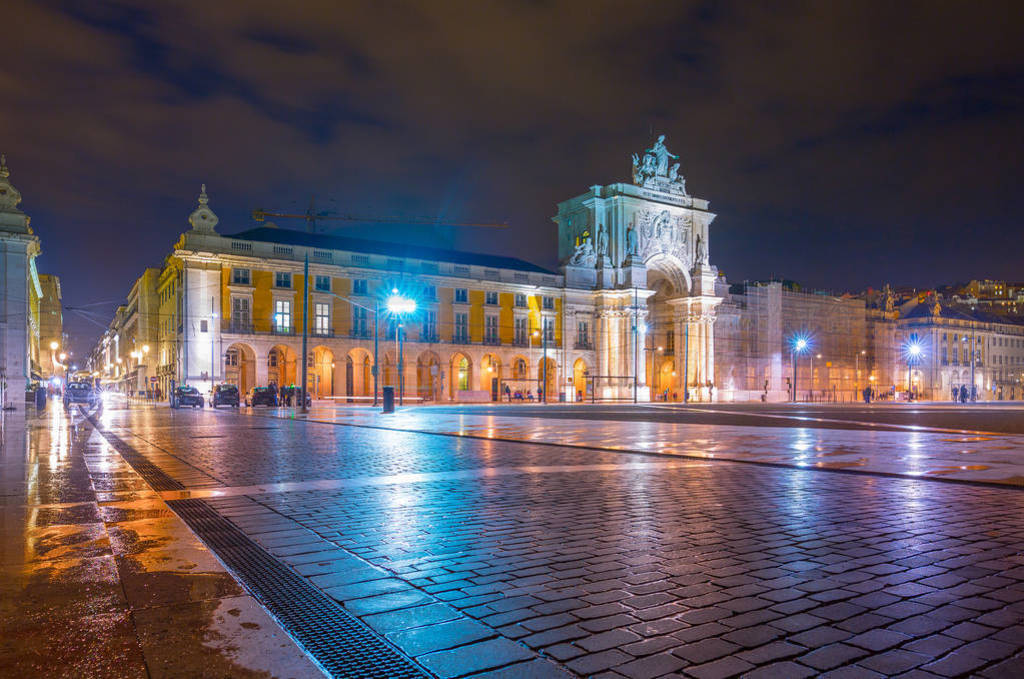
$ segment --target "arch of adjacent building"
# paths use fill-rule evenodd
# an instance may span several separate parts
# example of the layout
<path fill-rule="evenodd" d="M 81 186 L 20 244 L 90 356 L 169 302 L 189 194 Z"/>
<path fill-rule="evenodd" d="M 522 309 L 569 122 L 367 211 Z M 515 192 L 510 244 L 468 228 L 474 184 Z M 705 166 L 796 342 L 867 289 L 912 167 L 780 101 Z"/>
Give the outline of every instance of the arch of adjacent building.
<path fill-rule="evenodd" d="M 372 397 L 373 391 L 372 367 L 373 363 L 370 352 L 362 348 L 354 348 L 347 353 L 345 360 L 345 395 L 351 397 Z"/>
<path fill-rule="evenodd" d="M 434 351 L 426 350 L 419 355 L 416 362 L 416 386 L 417 396 L 425 401 L 434 401 L 439 400 L 442 391 L 441 387 L 443 373 L 440 358 Z"/>
<path fill-rule="evenodd" d="M 235 342 L 228 346 L 225 352 L 225 381 L 238 387 L 240 394 L 244 394 L 256 386 L 256 353 L 254 348 L 247 344 L 240 342 Z"/>
<path fill-rule="evenodd" d="M 456 352 L 451 357 L 449 364 L 449 397 L 453 400 L 457 400 L 459 391 L 471 390 L 473 384 L 472 375 L 473 367 L 471 358 L 467 354 L 460 352 Z"/>
<path fill-rule="evenodd" d="M 479 390 L 492 391 L 496 386 L 500 386 L 502 378 L 502 364 L 499 358 L 493 353 L 487 353 L 481 358 L 479 376 L 480 381 Z"/>
<path fill-rule="evenodd" d="M 589 374 L 589 368 L 586 362 L 583 358 L 577 358 L 573 365 L 572 383 L 573 389 L 573 396 L 577 401 L 590 399 L 593 386 L 588 378 Z"/>
<path fill-rule="evenodd" d="M 543 386 L 544 391 L 547 395 L 546 399 L 549 401 L 558 399 L 558 387 L 557 362 L 552 358 L 542 358 L 538 361 L 537 372 L 537 384 Z M 547 363 L 546 378 L 545 382 L 545 361 Z"/>
<path fill-rule="evenodd" d="M 313 348 L 311 356 L 312 360 L 309 371 L 309 381 L 308 388 L 314 398 L 326 398 L 336 395 L 335 377 L 336 371 L 336 365 L 333 351 L 325 346 L 320 345 Z"/>
<path fill-rule="evenodd" d="M 285 345 L 274 345 L 267 354 L 267 366 L 268 384 L 272 384 L 278 387 L 291 385 L 296 383 L 297 379 L 298 358 L 296 352 L 291 348 Z"/>

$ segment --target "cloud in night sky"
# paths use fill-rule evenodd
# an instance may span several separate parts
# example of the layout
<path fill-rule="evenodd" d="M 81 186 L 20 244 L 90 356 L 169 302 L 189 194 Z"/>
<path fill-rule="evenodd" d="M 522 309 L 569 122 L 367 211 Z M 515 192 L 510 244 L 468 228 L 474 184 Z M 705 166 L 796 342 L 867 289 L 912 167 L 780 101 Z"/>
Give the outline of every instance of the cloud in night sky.
<path fill-rule="evenodd" d="M 979 277 L 1022 279 L 1021 178 L 1024 131 L 1024 38 L 1014 3 L 770 3 L 771 9 L 740 2 L 542 2 L 345 3 L 75 2 L 9 0 L 0 79 L 0 144 L 44 248 L 39 268 L 62 276 L 68 305 L 108 302 L 110 311 L 144 267 L 158 265 L 185 228 L 201 182 L 207 183 L 223 234 L 250 228 L 253 207 L 303 211 L 313 195 L 322 208 L 349 214 L 509 222 L 509 229 L 374 229 L 374 235 L 518 256 L 554 267 L 556 203 L 600 184 L 628 180 L 631 153 L 649 145 L 652 133 L 666 133 L 670 150 L 680 154 L 688 188 L 718 212 L 710 243 L 713 262 L 733 281 L 779 275 L 839 291 L 884 283 L 927 285 Z M 81 352 L 100 329 L 68 314 Z"/>

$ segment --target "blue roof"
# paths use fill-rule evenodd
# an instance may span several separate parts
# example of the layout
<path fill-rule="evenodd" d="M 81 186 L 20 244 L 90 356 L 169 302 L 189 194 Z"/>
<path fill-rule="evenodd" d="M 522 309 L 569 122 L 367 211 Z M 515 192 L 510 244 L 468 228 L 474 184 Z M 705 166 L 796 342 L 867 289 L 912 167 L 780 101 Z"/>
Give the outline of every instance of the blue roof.
<path fill-rule="evenodd" d="M 324 249 L 383 255 L 391 257 L 470 265 L 556 275 L 560 274 L 517 258 L 452 250 L 357 238 L 310 233 L 274 227 L 259 227 L 224 237 L 236 239 Z"/>

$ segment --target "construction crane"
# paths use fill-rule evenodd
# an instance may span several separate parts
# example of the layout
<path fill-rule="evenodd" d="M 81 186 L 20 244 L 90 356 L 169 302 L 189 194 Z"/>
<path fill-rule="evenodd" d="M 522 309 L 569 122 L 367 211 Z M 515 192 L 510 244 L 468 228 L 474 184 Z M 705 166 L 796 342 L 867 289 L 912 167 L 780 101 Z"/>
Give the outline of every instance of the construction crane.
<path fill-rule="evenodd" d="M 484 222 L 460 222 L 421 218 L 408 219 L 395 217 L 373 217 L 369 218 L 350 215 L 339 215 L 316 211 L 312 199 L 310 207 L 304 214 L 275 212 L 259 208 L 252 210 L 252 219 L 257 222 L 263 222 L 268 218 L 303 219 L 306 223 L 308 233 L 315 233 L 317 221 L 343 221 L 382 224 L 395 224 L 452 227 L 474 227 L 507 228 L 508 223 Z"/>

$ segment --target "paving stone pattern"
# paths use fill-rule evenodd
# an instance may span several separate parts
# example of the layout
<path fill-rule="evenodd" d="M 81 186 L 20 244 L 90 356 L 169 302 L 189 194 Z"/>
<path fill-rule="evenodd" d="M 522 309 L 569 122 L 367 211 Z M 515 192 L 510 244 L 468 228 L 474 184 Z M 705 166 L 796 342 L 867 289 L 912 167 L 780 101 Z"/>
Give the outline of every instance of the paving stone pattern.
<path fill-rule="evenodd" d="M 265 545 L 273 543 L 280 557 L 437 676 L 558 676 L 562 670 L 584 676 L 644 678 L 664 676 L 719 677 L 1024 676 L 1024 494 L 1017 490 L 715 463 L 676 468 L 548 471 L 422 481 L 401 479 L 331 491 L 276 492 L 211 503 Z M 290 469 L 340 470 L 344 476 L 482 467 L 636 461 L 637 456 L 338 427 L 290 422 L 309 449 L 285 446 L 268 481 L 279 479 Z M 251 480 L 268 467 L 267 454 L 258 450 L 249 456 L 189 452 L 217 478 Z M 155 427 L 147 435 L 164 436 L 161 445 L 173 448 L 177 436 Z M 240 445 L 244 432 L 233 424 L 224 434 Z"/>

